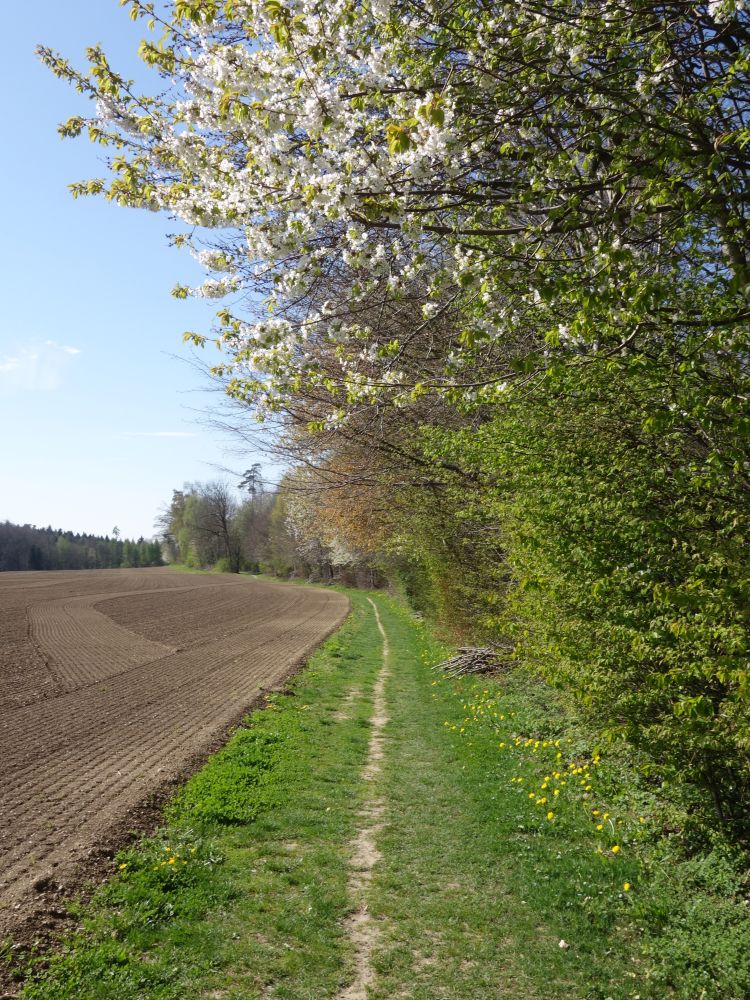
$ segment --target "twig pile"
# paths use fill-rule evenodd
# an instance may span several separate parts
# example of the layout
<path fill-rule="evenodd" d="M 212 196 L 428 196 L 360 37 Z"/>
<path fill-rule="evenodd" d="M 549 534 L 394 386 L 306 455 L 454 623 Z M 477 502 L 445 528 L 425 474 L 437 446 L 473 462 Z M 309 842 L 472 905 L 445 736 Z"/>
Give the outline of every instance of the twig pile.
<path fill-rule="evenodd" d="M 467 647 L 461 647 L 454 656 L 435 665 L 434 669 L 444 671 L 449 677 L 453 677 L 490 672 L 499 668 L 500 664 L 496 650 L 488 647 L 483 648 Z"/>

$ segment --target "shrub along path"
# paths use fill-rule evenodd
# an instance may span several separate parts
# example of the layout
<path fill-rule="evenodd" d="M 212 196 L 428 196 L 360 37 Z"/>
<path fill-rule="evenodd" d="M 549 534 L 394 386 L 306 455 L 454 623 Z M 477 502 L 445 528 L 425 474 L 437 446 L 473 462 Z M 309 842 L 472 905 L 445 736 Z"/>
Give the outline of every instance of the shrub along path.
<path fill-rule="evenodd" d="M 626 820 L 603 842 L 583 791 L 567 794 L 578 779 L 537 774 L 565 763 L 553 740 L 508 752 L 507 740 L 542 717 L 526 696 L 508 695 L 507 717 L 498 709 L 500 692 L 494 682 L 448 682 L 428 669 L 442 652 L 408 613 L 384 597 L 354 592 L 352 616 L 284 693 L 273 698 L 185 787 L 170 807 L 163 833 L 118 857 L 118 873 L 82 911 L 83 929 L 45 968 L 37 967 L 21 995 L 27 1000 L 137 1000 L 184 998 L 318 1000 L 413 998 L 417 1000 L 539 1000 L 692 996 L 644 960 L 636 902 L 641 879 Z M 747 983 L 736 986 L 705 997 L 742 997 Z"/>

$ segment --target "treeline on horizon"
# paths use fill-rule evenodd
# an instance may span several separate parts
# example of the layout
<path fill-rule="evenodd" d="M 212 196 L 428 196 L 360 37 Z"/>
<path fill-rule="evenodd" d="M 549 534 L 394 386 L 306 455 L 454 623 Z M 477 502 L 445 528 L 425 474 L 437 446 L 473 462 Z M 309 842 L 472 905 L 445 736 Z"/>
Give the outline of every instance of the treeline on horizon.
<path fill-rule="evenodd" d="M 21 525 L 6 521 L 0 524 L 0 571 L 66 570 L 145 567 L 163 565 L 161 545 L 158 541 L 141 538 L 135 540 L 77 533 L 49 527 L 41 528 L 29 524 Z"/>
<path fill-rule="evenodd" d="M 305 493 L 294 493 L 289 476 L 284 477 L 278 487 L 268 488 L 263 482 L 260 464 L 247 470 L 235 489 L 226 482 L 188 483 L 180 490 L 174 490 L 171 500 L 158 519 L 165 558 L 192 568 L 234 572 L 268 573 L 283 579 L 295 578 L 320 583 L 338 582 L 346 585 L 372 587 L 383 585 L 387 578 L 379 561 L 356 549 L 350 549 L 323 529 Z"/>

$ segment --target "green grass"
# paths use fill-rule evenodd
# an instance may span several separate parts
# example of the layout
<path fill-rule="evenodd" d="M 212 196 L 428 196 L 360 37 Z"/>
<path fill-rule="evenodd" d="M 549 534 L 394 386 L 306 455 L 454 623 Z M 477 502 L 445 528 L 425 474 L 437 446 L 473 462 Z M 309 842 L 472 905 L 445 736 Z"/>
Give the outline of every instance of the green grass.
<path fill-rule="evenodd" d="M 390 691 L 392 751 L 383 780 L 393 819 L 381 844 L 385 858 L 370 901 L 382 927 L 378 986 L 372 997 L 530 998 L 736 1000 L 750 997 L 750 922 L 747 903 L 747 859 L 719 841 L 696 853 L 686 843 L 690 819 L 644 777 L 622 748 L 596 748 L 584 724 L 563 697 L 521 671 L 488 679 L 449 681 L 424 668 L 394 672 Z M 397 608 L 383 615 L 394 648 L 405 649 L 414 626 Z M 422 627 L 423 663 L 439 660 L 441 651 Z"/>
<path fill-rule="evenodd" d="M 391 717 L 384 783 L 391 821 L 381 843 L 384 859 L 370 902 L 382 929 L 376 964 L 380 976 L 374 998 L 405 996 L 419 1000 L 435 998 L 534 998 L 611 996 L 611 982 L 627 978 L 627 949 L 614 939 L 617 925 L 595 926 L 578 896 L 582 866 L 592 892 L 613 896 L 621 910 L 626 904 L 617 889 L 621 876 L 592 853 L 587 826 L 570 824 L 563 833 L 515 794 L 515 761 L 502 756 L 493 725 L 465 726 L 461 693 L 474 686 L 432 681 L 437 676 L 424 665 L 432 656 L 429 637 L 423 634 L 423 665 L 394 671 L 388 694 Z M 396 658 L 412 659 L 414 625 L 402 611 L 386 608 L 382 617 Z M 597 982 L 607 987 L 603 992 L 591 988 Z M 559 948 L 562 939 L 571 947 Z"/>
<path fill-rule="evenodd" d="M 742 1000 L 750 994 L 750 936 L 739 862 L 718 843 L 689 859 L 680 842 L 678 816 L 667 814 L 655 790 L 639 781 L 635 764 L 614 753 L 597 756 L 579 722 L 557 694 L 519 673 L 493 681 L 448 682 L 429 668 L 443 652 L 424 627 L 394 601 L 376 597 L 391 649 L 384 767 L 375 782 L 359 779 L 367 754 L 373 685 L 381 666 L 381 639 L 366 595 L 352 591 L 353 615 L 292 683 L 292 694 L 277 696 L 268 708 L 255 714 L 170 803 L 161 834 L 122 854 L 117 874 L 81 912 L 82 928 L 45 967 L 38 966 L 22 994 L 25 1000 L 171 1000 L 175 998 L 322 1000 L 335 997 L 351 979 L 354 955 L 346 935 L 348 848 L 368 795 L 384 799 L 386 820 L 368 902 L 377 937 L 372 959 L 377 975 L 371 998 L 558 1000 L 663 1000 Z"/>

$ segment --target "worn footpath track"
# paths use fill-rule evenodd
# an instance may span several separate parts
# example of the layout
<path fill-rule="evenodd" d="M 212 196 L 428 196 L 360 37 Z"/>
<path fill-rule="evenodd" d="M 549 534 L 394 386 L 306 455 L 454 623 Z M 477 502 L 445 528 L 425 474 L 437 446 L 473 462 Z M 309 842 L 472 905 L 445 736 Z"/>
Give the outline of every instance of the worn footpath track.
<path fill-rule="evenodd" d="M 342 621 L 349 602 L 339 593 L 285 586 L 242 578 L 185 575 L 162 569 L 1 574 L 0 583 L 0 940 L 44 912 L 44 896 L 82 878 L 88 859 L 153 791 L 183 772 L 263 690 L 273 685 Z"/>

